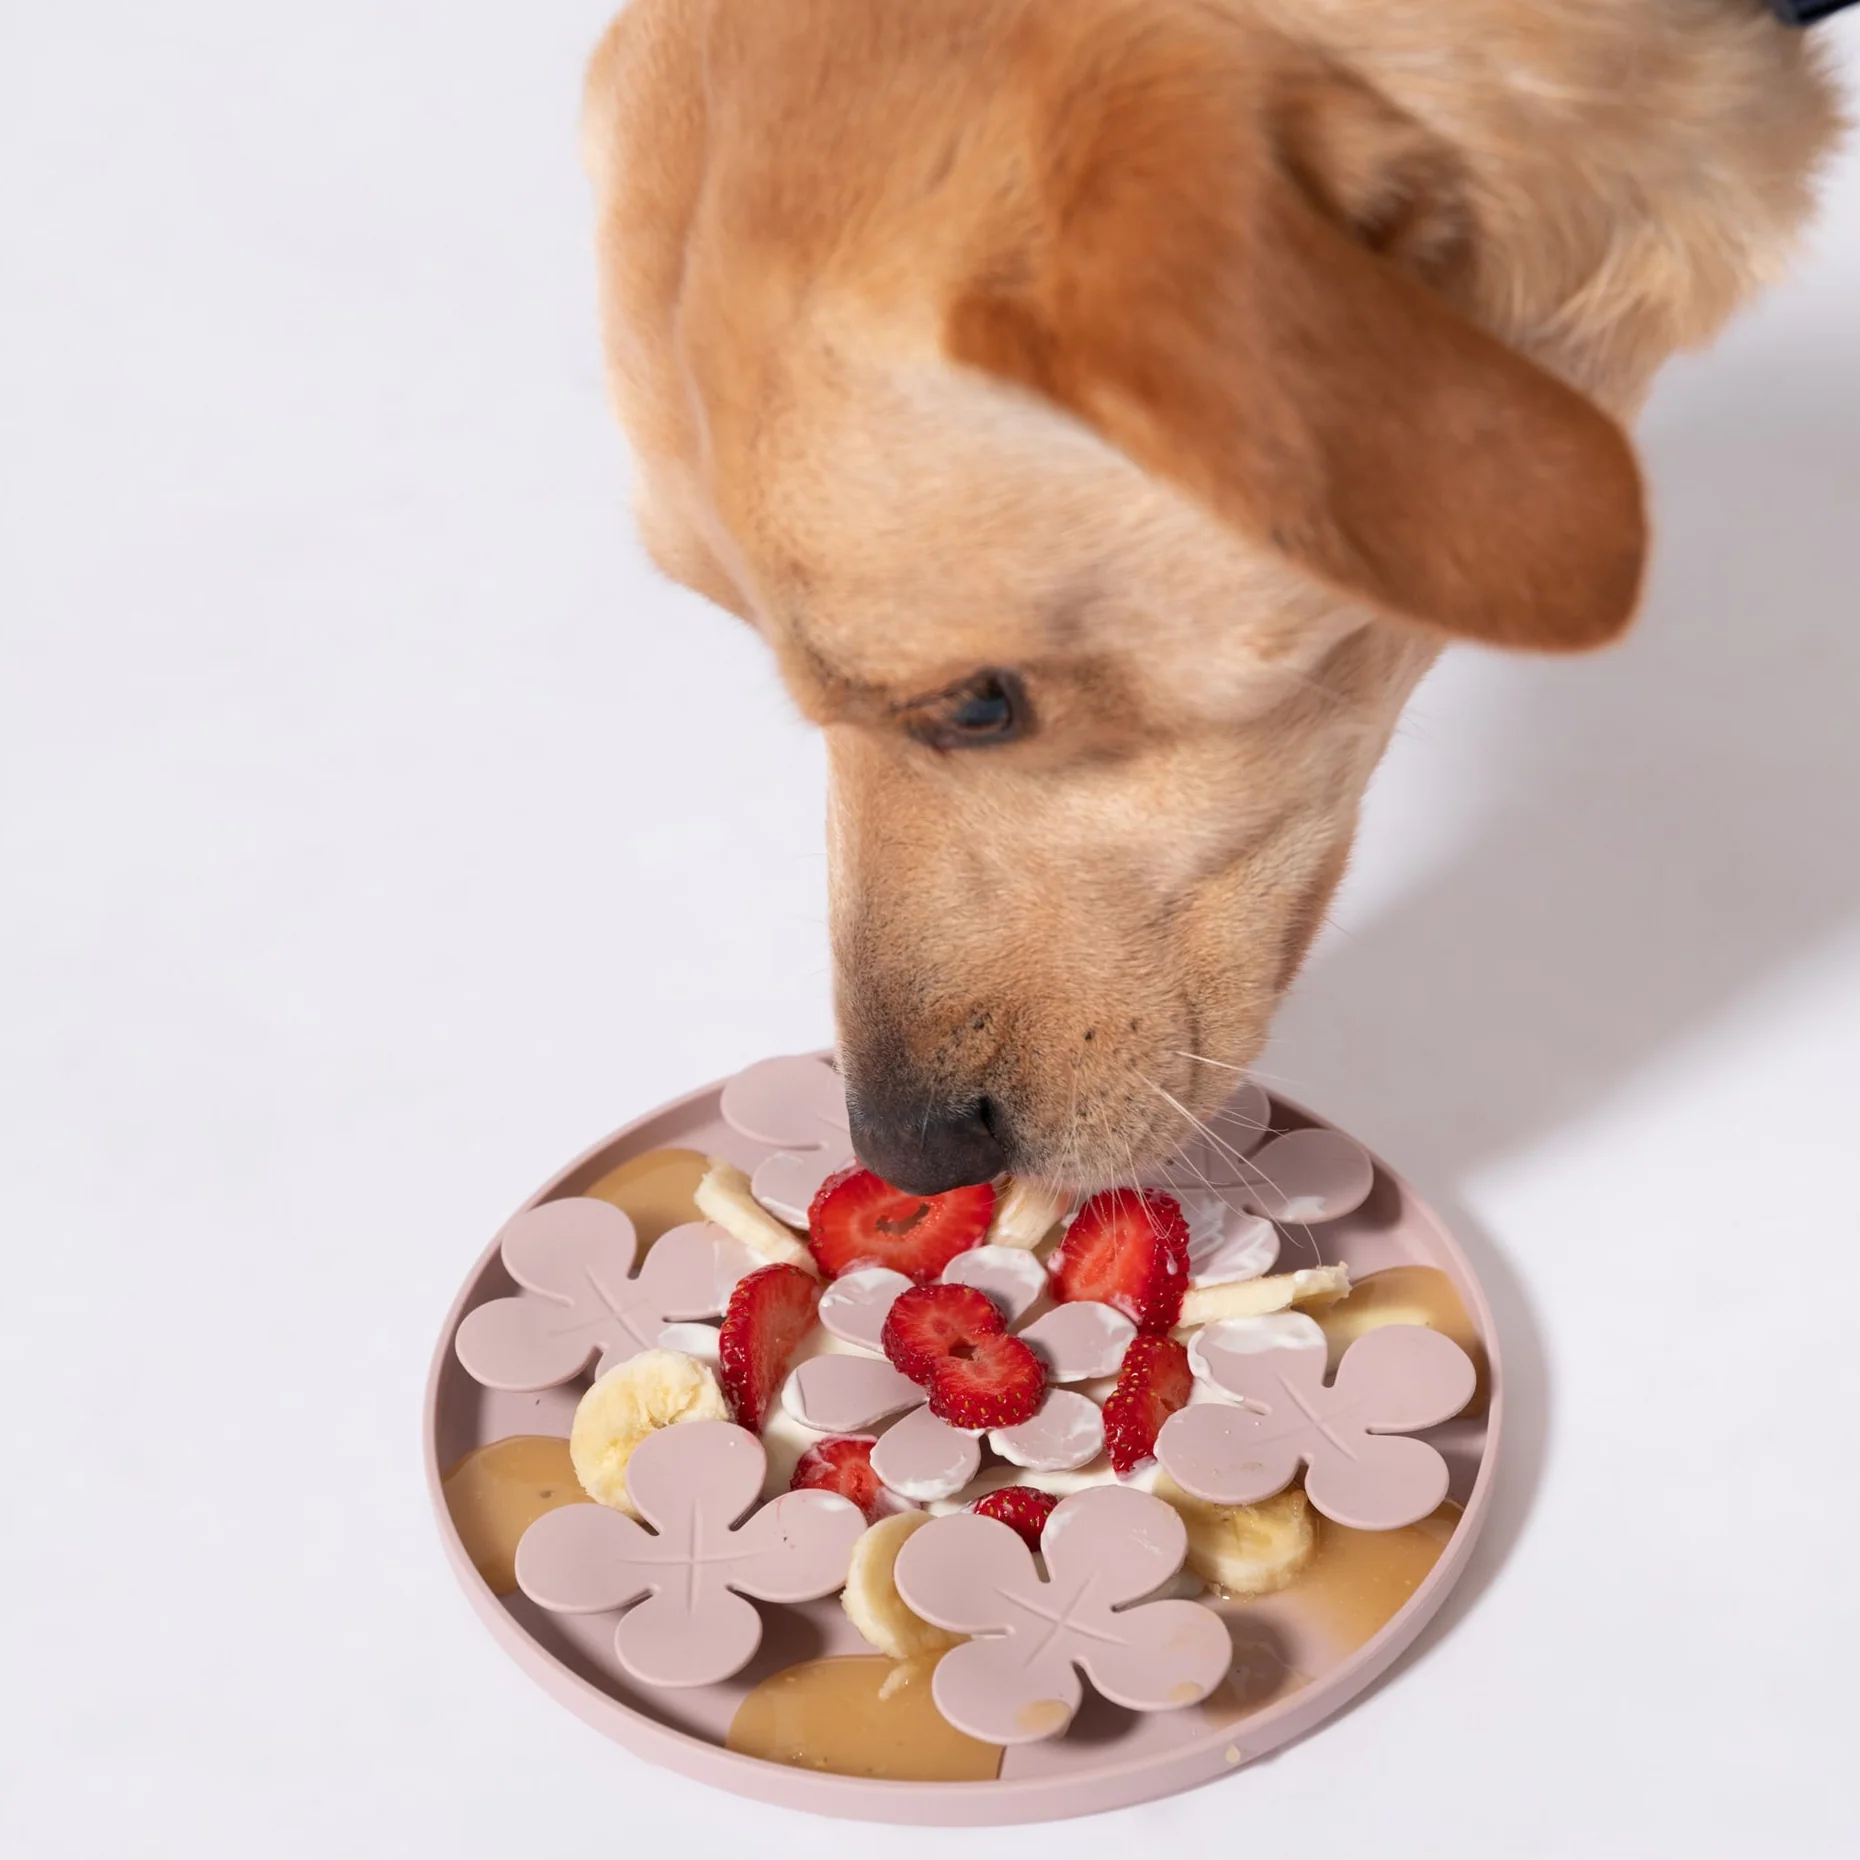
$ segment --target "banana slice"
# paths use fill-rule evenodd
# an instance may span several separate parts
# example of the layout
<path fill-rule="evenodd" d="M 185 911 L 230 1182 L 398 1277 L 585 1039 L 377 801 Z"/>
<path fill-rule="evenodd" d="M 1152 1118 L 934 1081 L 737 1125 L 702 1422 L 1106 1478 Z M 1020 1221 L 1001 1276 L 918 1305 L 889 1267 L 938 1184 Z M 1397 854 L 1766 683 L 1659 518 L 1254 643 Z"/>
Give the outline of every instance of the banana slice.
<path fill-rule="evenodd" d="M 893 1571 L 898 1554 L 909 1536 L 931 1520 L 926 1512 L 912 1511 L 892 1515 L 869 1527 L 855 1544 L 841 1600 L 848 1616 L 864 1638 L 881 1651 L 897 1659 L 906 1660 L 941 1652 L 960 1643 L 962 1638 L 926 1622 L 909 1608 L 896 1588 Z"/>
<path fill-rule="evenodd" d="M 656 1349 L 638 1354 L 598 1379 L 581 1398 L 572 1423 L 569 1444 L 571 1462 L 582 1489 L 596 1501 L 637 1517 L 626 1488 L 626 1464 L 641 1441 L 662 1427 L 691 1420 L 730 1420 L 730 1410 L 716 1377 L 705 1364 L 676 1350 Z"/>
<path fill-rule="evenodd" d="M 1153 1490 L 1178 1510 L 1186 1527 L 1188 1542 L 1185 1569 L 1232 1596 L 1260 1596 L 1286 1587 L 1305 1569 L 1315 1553 L 1317 1536 L 1304 1491 L 1295 1487 L 1257 1505 L 1228 1507 L 1207 1503 L 1185 1492 L 1164 1474 L 1159 1473 Z"/>
<path fill-rule="evenodd" d="M 795 1265 L 813 1274 L 819 1270 L 812 1254 L 799 1237 L 763 1207 L 753 1196 L 747 1173 L 726 1162 L 714 1161 L 692 1196 L 698 1211 L 766 1261 Z"/>
<path fill-rule="evenodd" d="M 995 1214 L 986 1238 L 986 1244 L 1029 1249 L 1036 1248 L 1071 1206 L 1071 1198 L 1032 1179 L 1009 1178 L 998 1199 Z"/>
<path fill-rule="evenodd" d="M 1328 1304 L 1349 1294 L 1352 1285 L 1347 1266 L 1335 1264 L 1245 1281 L 1190 1288 L 1185 1295 L 1176 1333 L 1178 1338 L 1195 1326 L 1230 1318 L 1260 1316 L 1290 1309 L 1293 1305 Z"/>

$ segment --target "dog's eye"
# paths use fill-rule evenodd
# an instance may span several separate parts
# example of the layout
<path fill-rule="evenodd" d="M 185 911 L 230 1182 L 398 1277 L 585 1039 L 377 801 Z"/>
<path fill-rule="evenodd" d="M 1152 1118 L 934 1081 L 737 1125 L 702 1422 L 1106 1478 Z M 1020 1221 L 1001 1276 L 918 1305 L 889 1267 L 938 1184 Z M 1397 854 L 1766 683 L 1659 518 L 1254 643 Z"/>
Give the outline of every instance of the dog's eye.
<path fill-rule="evenodd" d="M 903 707 L 900 714 L 909 732 L 924 744 L 941 749 L 995 745 L 1014 740 L 1026 733 L 1028 713 L 1024 692 L 1016 675 L 1005 671 L 986 671 L 928 699 Z"/>

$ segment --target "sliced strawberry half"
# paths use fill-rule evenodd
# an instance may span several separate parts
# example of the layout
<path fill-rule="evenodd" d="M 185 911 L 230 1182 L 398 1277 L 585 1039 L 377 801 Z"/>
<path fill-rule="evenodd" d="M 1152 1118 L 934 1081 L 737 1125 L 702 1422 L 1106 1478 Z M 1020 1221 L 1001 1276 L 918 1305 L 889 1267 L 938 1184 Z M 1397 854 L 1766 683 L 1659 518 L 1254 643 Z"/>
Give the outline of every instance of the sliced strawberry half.
<path fill-rule="evenodd" d="M 1016 1337 L 1002 1334 L 983 1340 L 967 1354 L 953 1353 L 938 1364 L 929 1387 L 928 1407 L 934 1415 L 961 1430 L 975 1432 L 1013 1426 L 1031 1418 L 1041 1406 L 1047 1379 L 1042 1361 L 1029 1346 Z"/>
<path fill-rule="evenodd" d="M 1092 1197 L 1080 1210 L 1048 1263 L 1056 1296 L 1063 1301 L 1096 1300 L 1126 1313 L 1146 1335 L 1163 1332 L 1178 1320 L 1188 1280 L 1189 1232 L 1181 1208 L 1173 1197 L 1159 1191 L 1119 1188 Z"/>
<path fill-rule="evenodd" d="M 856 1504 L 871 1523 L 885 1513 L 885 1489 L 871 1466 L 871 1453 L 876 1440 L 871 1436 L 844 1436 L 822 1439 L 800 1457 L 790 1483 L 790 1490 L 816 1489 L 834 1492 Z"/>
<path fill-rule="evenodd" d="M 812 1275 L 790 1264 L 774 1264 L 752 1272 L 735 1285 L 718 1336 L 720 1381 L 739 1425 L 758 1432 L 794 1351 L 813 1322 L 820 1295 L 820 1285 Z"/>
<path fill-rule="evenodd" d="M 936 1284 L 907 1289 L 893 1301 L 881 1331 L 881 1344 L 892 1365 L 922 1387 L 929 1388 L 938 1365 L 946 1358 L 959 1353 L 970 1355 L 982 1341 L 1005 1332 L 999 1309 L 987 1295 L 973 1286 Z"/>
<path fill-rule="evenodd" d="M 935 1280 L 953 1258 L 983 1241 L 993 1217 L 997 1195 L 991 1184 L 980 1184 L 925 1198 L 895 1189 L 869 1170 L 854 1166 L 827 1179 L 809 1208 L 808 1243 L 823 1273 L 831 1279 L 858 1268 L 883 1267 L 903 1273 L 919 1285 Z"/>
<path fill-rule="evenodd" d="M 1009 1426 L 1030 1418 L 1039 1408 L 1046 1385 L 1045 1365 L 1027 1344 L 1007 1334 L 999 1311 L 987 1296 L 971 1286 L 935 1284 L 907 1289 L 892 1304 L 880 1337 L 888 1357 L 895 1367 L 928 1391 L 930 1412 L 954 1426 L 971 1432 Z"/>
<path fill-rule="evenodd" d="M 975 1513 L 995 1519 L 1012 1527 L 1033 1550 L 1038 1550 L 1046 1520 L 1059 1501 L 1056 1496 L 1024 1485 L 1013 1485 L 998 1489 L 974 1501 L 970 1508 Z"/>
<path fill-rule="evenodd" d="M 1157 1435 L 1167 1418 L 1187 1404 L 1192 1388 L 1192 1374 L 1186 1349 L 1169 1337 L 1140 1335 L 1129 1343 L 1115 1387 L 1103 1405 L 1105 1440 L 1114 1471 L 1126 1475 L 1153 1457 Z"/>

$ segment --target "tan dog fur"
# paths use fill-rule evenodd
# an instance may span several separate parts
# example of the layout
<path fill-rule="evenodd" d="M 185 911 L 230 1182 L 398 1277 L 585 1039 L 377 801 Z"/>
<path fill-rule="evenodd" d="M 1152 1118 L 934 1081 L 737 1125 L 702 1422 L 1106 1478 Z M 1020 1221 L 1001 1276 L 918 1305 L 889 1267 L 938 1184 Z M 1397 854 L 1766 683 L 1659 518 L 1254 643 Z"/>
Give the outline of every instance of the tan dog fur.
<path fill-rule="evenodd" d="M 1836 122 L 1830 91 L 1805 44 L 1746 0 L 634 0 L 593 59 L 584 142 L 599 201 L 603 321 L 614 394 L 637 455 L 642 533 L 664 570 L 756 625 L 830 747 L 832 908 L 843 1060 L 854 1102 L 991 1103 L 1018 1168 L 1083 1187 L 1127 1176 L 1221 1099 L 1258 1047 L 1345 865 L 1363 789 L 1413 684 L 1451 636 L 1557 651 L 1604 643 L 1630 619 L 1645 553 L 1639 484 L 1621 428 L 1667 355 L 1706 340 L 1784 261 Z M 1015 744 L 936 751 L 905 733 L 900 709 L 991 667 L 1024 679 L 1035 727 Z"/>

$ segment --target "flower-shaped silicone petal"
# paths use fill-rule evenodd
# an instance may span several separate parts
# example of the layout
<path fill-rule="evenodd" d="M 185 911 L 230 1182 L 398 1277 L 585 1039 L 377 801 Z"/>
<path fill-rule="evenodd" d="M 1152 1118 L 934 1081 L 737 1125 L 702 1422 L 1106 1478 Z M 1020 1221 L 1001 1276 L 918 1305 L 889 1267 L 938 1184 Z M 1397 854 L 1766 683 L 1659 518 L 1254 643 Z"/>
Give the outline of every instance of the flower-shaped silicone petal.
<path fill-rule="evenodd" d="M 1062 1303 L 1017 1333 L 1046 1362 L 1051 1379 L 1056 1382 L 1075 1382 L 1116 1374 L 1137 1327 L 1124 1313 L 1097 1301 L 1081 1300 Z"/>
<path fill-rule="evenodd" d="M 1363 1145 L 1332 1129 L 1304 1129 L 1268 1140 L 1273 1101 L 1249 1078 L 1208 1124 L 1156 1172 L 1159 1185 L 1175 1196 L 1189 1225 L 1189 1282 L 1193 1285 L 1226 1285 L 1270 1273 L 1278 1256 L 1280 1237 L 1274 1221 L 1303 1227 L 1343 1218 L 1362 1206 L 1375 1184 L 1375 1167 Z"/>
<path fill-rule="evenodd" d="M 854 1161 L 843 1081 L 833 1068 L 813 1055 L 771 1058 L 748 1067 L 725 1084 L 719 1103 L 724 1120 L 740 1133 L 759 1142 L 782 1146 L 752 1171 L 751 1188 L 755 1197 L 782 1221 L 805 1229 L 809 1205 L 825 1180 Z"/>
<path fill-rule="evenodd" d="M 1296 1131 L 1268 1140 L 1272 1104 L 1263 1089 L 1247 1080 L 1201 1132 L 1157 1172 L 1157 1181 L 1178 1199 L 1190 1230 L 1190 1283 L 1198 1286 L 1243 1281 L 1269 1272 L 1278 1258 L 1279 1238 L 1275 1224 L 1312 1225 L 1339 1219 L 1360 1207 L 1373 1188 L 1374 1166 L 1366 1151 L 1343 1134 L 1320 1126 Z"/>
<path fill-rule="evenodd" d="M 1029 1249 L 996 1245 L 979 1245 L 955 1256 L 940 1275 L 944 1283 L 963 1284 L 981 1290 L 996 1305 L 1005 1323 L 1011 1326 L 1037 1301 L 1047 1287 L 1047 1273 L 1041 1261 Z"/>
<path fill-rule="evenodd" d="M 500 1240 L 502 1263 L 523 1290 L 518 1295 L 490 1301 L 467 1314 L 456 1332 L 455 1352 L 466 1371 L 487 1387 L 510 1391 L 536 1391 L 574 1379 L 598 1354 L 601 1373 L 660 1343 L 667 1325 L 722 1313 L 738 1280 L 761 1263 L 732 1238 L 708 1223 L 689 1223 L 660 1236 L 633 1277 L 638 1242 L 632 1222 L 618 1207 L 597 1199 L 565 1198 L 522 1212 L 506 1226 Z"/>
<path fill-rule="evenodd" d="M 628 1494 L 652 1530 L 604 1506 L 571 1506 L 546 1514 L 525 1531 L 516 1553 L 516 1580 L 528 1598 L 552 1612 L 588 1613 L 628 1608 L 615 1631 L 615 1652 L 625 1671 L 645 1683 L 669 1687 L 707 1685 L 731 1676 L 752 1658 L 762 1638 L 760 1613 L 743 1597 L 794 1603 L 828 1594 L 842 1584 L 866 1520 L 851 1500 L 818 1489 L 786 1493 L 744 1517 L 761 1490 L 767 1458 L 757 1437 L 728 1422 L 710 1421 L 664 1428 L 642 1441 L 627 1465 Z"/>
<path fill-rule="evenodd" d="M 1445 1459 L 1428 1443 L 1398 1437 L 1402 1431 L 1430 1427 L 1457 1414 L 1472 1396 L 1477 1375 L 1471 1359 L 1452 1340 L 1419 1325 L 1395 1325 L 1367 1333 L 1345 1351 L 1333 1383 L 1325 1384 L 1326 1348 L 1315 1323 L 1279 1318 L 1231 1320 L 1206 1327 L 1192 1348 L 1197 1372 L 1232 1400 L 1194 1403 L 1169 1417 L 1156 1439 L 1156 1457 L 1166 1473 L 1190 1494 L 1220 1504 L 1256 1504 L 1286 1488 L 1304 1463 L 1306 1497 L 1325 1516 L 1355 1529 L 1382 1530 L 1408 1525 L 1431 1513 L 1446 1495 L 1449 1475 Z"/>
<path fill-rule="evenodd" d="M 881 1357 L 832 1353 L 809 1359 L 795 1368 L 782 1389 L 783 1410 L 816 1432 L 832 1434 L 861 1432 L 887 1417 L 923 1403 L 926 1392 Z"/>
<path fill-rule="evenodd" d="M 893 1301 L 913 1283 L 906 1275 L 884 1267 L 867 1267 L 848 1272 L 830 1283 L 823 1292 L 817 1311 L 818 1322 L 832 1335 L 845 1342 L 878 1354 L 883 1354 L 882 1329 Z"/>
<path fill-rule="evenodd" d="M 914 1410 L 881 1435 L 870 1462 L 883 1485 L 920 1504 L 947 1498 L 973 1477 L 981 1461 L 976 1441 L 928 1412 L 924 1390 L 882 1359 L 882 1330 L 892 1302 L 911 1285 L 906 1276 L 880 1267 L 846 1273 L 822 1294 L 818 1318 L 832 1336 L 875 1355 L 823 1354 L 798 1365 L 783 1387 L 782 1405 L 797 1421 L 818 1432 L 858 1432 L 901 1410 Z M 1019 1333 L 1044 1361 L 1052 1384 L 1115 1374 L 1136 1327 L 1123 1314 L 1090 1300 L 1058 1305 Z M 1096 1403 L 1071 1391 L 1049 1386 L 1039 1411 L 1022 1424 L 989 1432 L 989 1445 L 1003 1457 L 1032 1471 L 1069 1471 L 1090 1462 L 1103 1446 L 1102 1412 Z M 943 1272 L 943 1282 L 968 1284 L 984 1291 L 1011 1325 L 1041 1293 L 1047 1276 L 1038 1259 L 1023 1249 L 983 1246 L 958 1255 Z"/>
<path fill-rule="evenodd" d="M 927 1406 L 916 1406 L 879 1437 L 871 1453 L 870 1464 L 881 1483 L 900 1496 L 924 1503 L 948 1497 L 972 1481 L 980 1465 L 980 1444 L 975 1436 L 953 1427 L 931 1413 Z M 916 1401 L 924 1401 L 924 1391 L 912 1384 Z"/>
<path fill-rule="evenodd" d="M 1339 1131 L 1313 1126 L 1278 1136 L 1238 1166 L 1247 1202 L 1257 1213 L 1277 1223 L 1312 1224 L 1337 1220 L 1361 1207 L 1374 1186 L 1374 1166 L 1366 1150 Z"/>
<path fill-rule="evenodd" d="M 1280 1250 L 1280 1232 L 1271 1220 L 1232 1205 L 1238 1198 L 1235 1190 L 1220 1194 L 1204 1191 L 1177 1196 L 1189 1229 L 1189 1281 L 1192 1287 L 1233 1283 L 1264 1276 L 1277 1261 Z"/>
<path fill-rule="evenodd" d="M 1106 1697 L 1133 1710 L 1152 1711 L 1195 1703 L 1209 1694 L 1229 1669 L 1232 1652 L 1228 1632 L 1216 1613 L 1190 1600 L 1139 1602 L 1176 1574 L 1186 1554 L 1186 1529 L 1174 1508 L 1130 1487 L 1100 1486 L 1067 1497 L 1050 1514 L 1042 1538 L 1045 1580 L 1019 1533 L 996 1520 L 968 1512 L 952 1513 L 921 1528 L 904 1544 L 893 1573 L 900 1593 L 913 1611 L 937 1626 L 975 1637 L 941 1657 L 933 1681 L 933 1698 L 944 1718 L 967 1734 L 997 1744 L 1029 1743 L 1065 1730 L 1080 1701 L 1079 1668 Z"/>

